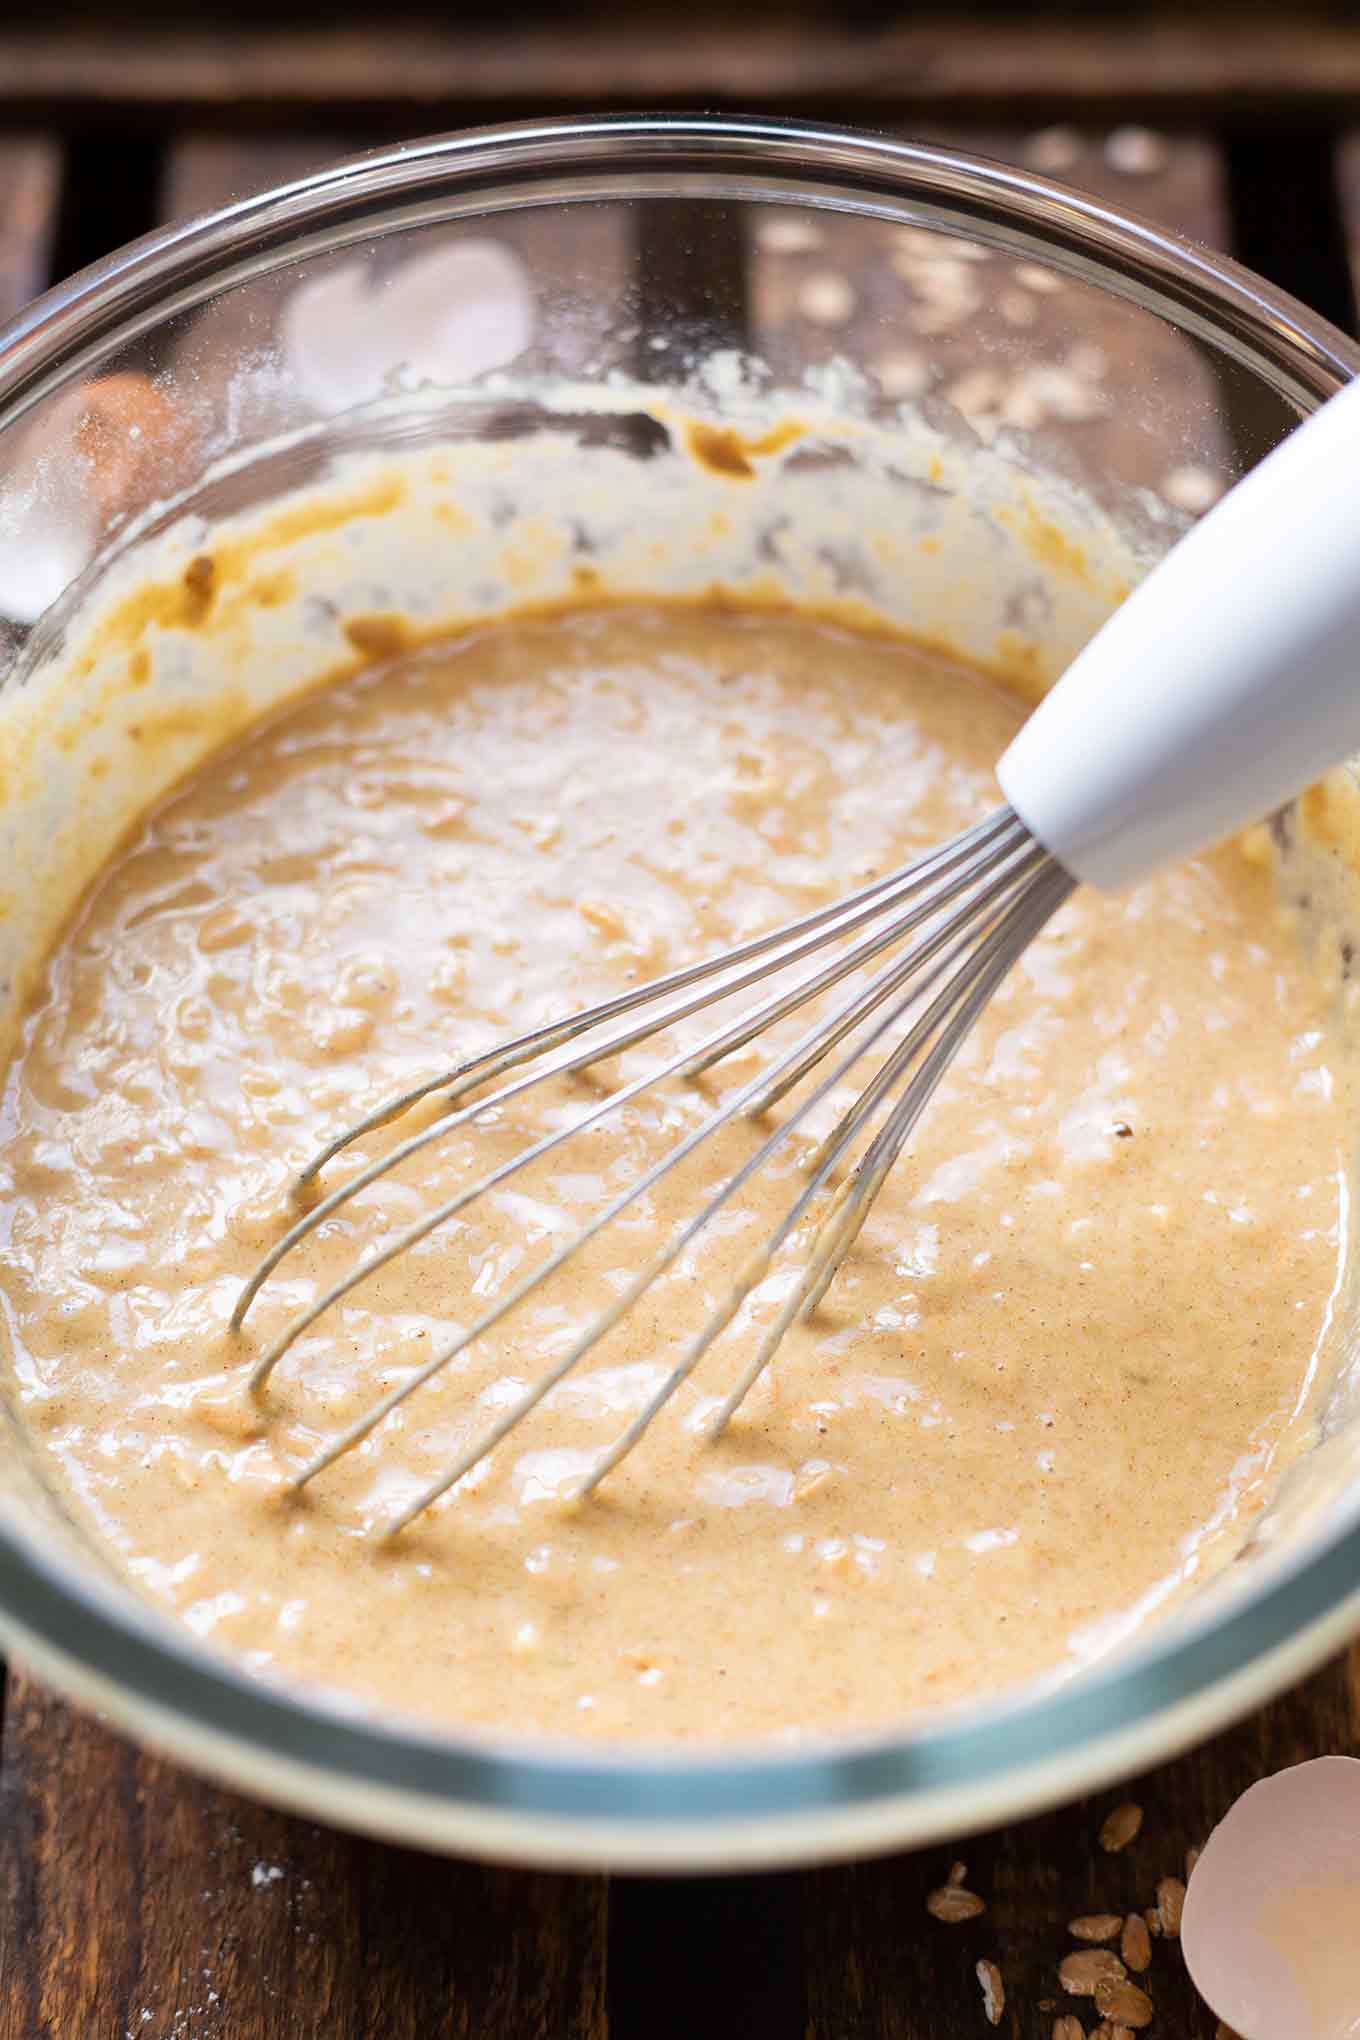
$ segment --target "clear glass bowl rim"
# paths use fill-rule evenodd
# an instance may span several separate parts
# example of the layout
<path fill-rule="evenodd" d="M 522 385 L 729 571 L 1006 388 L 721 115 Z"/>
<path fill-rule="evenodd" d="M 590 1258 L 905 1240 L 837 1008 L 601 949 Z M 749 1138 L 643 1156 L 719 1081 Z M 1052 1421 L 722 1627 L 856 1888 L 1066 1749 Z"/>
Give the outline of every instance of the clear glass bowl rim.
<path fill-rule="evenodd" d="M 1120 1659 L 1061 1686 L 904 1731 L 864 1733 L 781 1751 L 662 1752 L 504 1741 L 364 1718 L 324 1699 L 255 1682 L 5 1521 L 0 1521 L 0 1630 L 62 1684 L 123 1700 L 115 1710 L 134 1726 L 153 1718 L 163 1740 L 250 1790 L 256 1765 L 292 1770 L 281 1797 L 344 1820 L 344 1785 L 391 1796 L 398 1811 L 357 1823 L 458 1842 L 458 1809 L 508 1817 L 505 1845 L 492 1838 L 484 1852 L 580 1863 L 648 1860 L 648 1830 L 665 1834 L 675 1863 L 781 1860 L 786 1828 L 799 1861 L 856 1847 L 856 1812 L 891 1808 L 874 1841 L 921 1840 L 1084 1789 L 1128 1762 L 1179 1747 L 1311 1667 L 1360 1619 L 1360 1495 L 1347 1522 L 1222 1612 L 1187 1618 Z M 1305 412 L 1360 370 L 1360 350 L 1334 327 L 1236 264 L 1162 228 L 1032 174 L 946 148 L 796 121 L 674 114 L 549 120 L 462 132 L 371 152 L 135 242 L 52 289 L 0 330 L 0 434 L 53 392 L 172 317 L 284 264 L 388 232 L 525 205 L 678 196 L 849 209 L 978 235 L 1121 295 L 1207 339 Z"/>

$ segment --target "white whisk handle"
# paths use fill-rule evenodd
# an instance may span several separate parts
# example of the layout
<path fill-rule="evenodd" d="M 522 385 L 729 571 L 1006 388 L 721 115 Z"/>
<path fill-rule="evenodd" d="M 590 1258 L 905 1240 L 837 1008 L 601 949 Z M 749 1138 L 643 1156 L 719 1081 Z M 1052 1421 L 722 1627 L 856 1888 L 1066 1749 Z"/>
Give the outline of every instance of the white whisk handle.
<path fill-rule="evenodd" d="M 1360 745 L 1360 385 L 1358 380 L 1328 402 L 1243 480 L 1177 544 L 1088 644 L 1028 721 L 1001 761 L 998 774 L 1008 802 L 1035 835 L 1074 876 L 1102 888 L 1117 887 L 1205 847 L 1277 808 Z"/>

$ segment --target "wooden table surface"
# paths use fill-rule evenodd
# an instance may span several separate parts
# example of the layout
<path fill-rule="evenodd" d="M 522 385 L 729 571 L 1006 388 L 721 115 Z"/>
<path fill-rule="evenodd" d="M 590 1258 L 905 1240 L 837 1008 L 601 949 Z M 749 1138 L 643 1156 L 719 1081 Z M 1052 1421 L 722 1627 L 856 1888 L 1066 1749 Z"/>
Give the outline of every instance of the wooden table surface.
<path fill-rule="evenodd" d="M 998 2032 L 1046 2040 L 1062 2011 L 1097 2026 L 1090 2002 L 1062 1998 L 1056 1975 L 1073 1915 L 1146 1908 L 1239 1791 L 1263 1772 L 1326 1750 L 1360 1754 L 1360 1649 L 1205 1748 L 1087 1803 L 949 1848 L 805 1874 L 656 1882 L 494 1871 L 362 1841 L 240 1800 L 135 1749 L 10 1670 L 0 1744 L 0 2040 L 604 2040 L 947 2040 L 990 2033 L 975 1966 L 996 1961 L 1008 1995 Z M 49 277 L 143 225 L 276 180 L 371 137 L 308 95 L 284 62 L 272 85 L 237 84 L 254 132 L 182 125 L 198 106 L 223 111 L 221 49 L 172 94 L 175 125 L 153 131 L 130 117 L 117 148 L 68 112 L 87 103 L 88 73 L 35 76 L 58 60 L 39 36 L 0 80 L 0 124 L 8 103 L 14 130 L 0 141 L 0 315 L 14 310 Z M 1342 37 L 1323 83 L 1275 55 L 1293 150 L 1268 148 L 1266 131 L 1162 133 L 1141 148 L 1109 144 L 1108 128 L 977 132 L 979 147 L 1060 168 L 1063 175 L 1214 242 L 1230 243 L 1344 319 L 1354 303 L 1344 258 L 1349 222 L 1360 213 L 1360 152 L 1335 122 L 1339 92 L 1360 90 L 1360 42 Z M 1146 1981 L 1166 2040 L 1212 2040 L 1216 2023 L 1193 1995 L 1175 1941 L 1157 1941 Z M 957 1852 L 987 1910 L 962 1925 L 943 1925 L 925 1907 Z M 161 73 L 99 45 L 107 90 L 144 102 Z M 1102 1817 L 1125 1796 L 1144 1808 L 1143 1831 L 1125 1852 L 1108 1855 L 1095 1842 Z M 1270 95 L 1260 34 L 1230 56 L 1237 105 Z M 1107 63 L 1083 44 L 1065 59 L 1104 83 L 1087 95 L 1097 112 L 1112 96 Z M 1135 88 L 1175 101 L 1146 49 L 1128 56 Z M 411 132 L 458 125 L 478 109 L 446 102 L 405 123 Z M 1203 55 L 1187 68 L 1186 117 L 1202 112 Z M 519 112 L 535 111 L 555 95 L 528 82 Z M 400 107 L 385 104 L 381 132 L 400 129 Z M 46 106 L 51 132 L 18 125 Z M 1301 207 L 1315 214 L 1311 238 L 1296 232 Z M 958 111 L 940 90 L 939 119 Z M 127 218 L 130 191 L 146 216 Z"/>

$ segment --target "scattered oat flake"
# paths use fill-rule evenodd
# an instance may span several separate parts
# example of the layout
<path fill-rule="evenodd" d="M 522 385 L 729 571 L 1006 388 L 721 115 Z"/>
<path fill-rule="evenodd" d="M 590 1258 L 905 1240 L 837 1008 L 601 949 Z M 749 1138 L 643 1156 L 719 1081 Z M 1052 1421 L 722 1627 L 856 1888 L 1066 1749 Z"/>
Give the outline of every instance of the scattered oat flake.
<path fill-rule="evenodd" d="M 982 1994 L 984 2011 L 990 2025 L 999 2026 L 1005 2007 L 1005 1992 L 1001 1971 L 995 1962 L 984 1959 L 976 1964 L 976 1974 Z"/>
<path fill-rule="evenodd" d="M 1124 1923 L 1120 1943 L 1120 1954 L 1127 1968 L 1140 1973 L 1147 1969 L 1151 1960 L 1151 1939 L 1145 1919 L 1138 1913 L 1130 1913 Z"/>
<path fill-rule="evenodd" d="M 1124 1802 L 1114 1808 L 1102 1824 L 1098 1837 L 1101 1848 L 1108 1853 L 1119 1853 L 1136 1838 L 1143 1824 L 1143 1811 L 1136 1802 Z"/>
<path fill-rule="evenodd" d="M 1118 1956 L 1106 1949 L 1090 1949 L 1072 1953 L 1064 1958 L 1058 1969 L 1059 1980 L 1066 1992 L 1073 1996 L 1094 1996 L 1099 1984 L 1126 1981 L 1126 1970 Z"/>
<path fill-rule="evenodd" d="M 1001 416 L 1005 422 L 1021 430 L 1031 430 L 1043 423 L 1047 415 L 1046 406 L 1021 375 L 1006 392 L 1001 403 Z"/>
<path fill-rule="evenodd" d="M 800 285 L 796 297 L 797 308 L 804 318 L 815 324 L 831 326 L 843 325 L 851 318 L 857 303 L 856 293 L 848 280 L 837 272 L 820 271 L 806 277 Z"/>
<path fill-rule="evenodd" d="M 948 240 L 933 230 L 903 227 L 890 230 L 888 241 L 890 261 L 895 267 L 913 260 L 921 261 L 936 259 L 942 243 Z"/>
<path fill-rule="evenodd" d="M 1005 394 L 1005 386 L 998 374 L 986 369 L 975 369 L 965 373 L 944 392 L 947 401 L 964 416 L 972 420 L 999 406 Z"/>
<path fill-rule="evenodd" d="M 984 298 L 969 261 L 949 252 L 951 244 L 941 237 L 933 237 L 937 245 L 928 250 L 920 246 L 920 237 L 899 238 L 890 249 L 888 258 L 891 269 L 909 285 L 916 301 L 911 315 L 918 331 L 928 334 L 944 332 L 981 308 Z"/>
<path fill-rule="evenodd" d="M 985 263 L 991 261 L 991 250 L 974 241 L 960 237 L 938 234 L 933 236 L 940 251 L 951 258 L 969 263 Z"/>
<path fill-rule="evenodd" d="M 1064 422 L 1086 422 L 1104 415 L 1110 410 L 1110 397 L 1098 387 L 1097 379 L 1078 367 L 1040 363 L 1025 371 L 1025 385 L 1030 395 L 1055 417 Z"/>
<path fill-rule="evenodd" d="M 873 372 L 884 395 L 900 400 L 922 395 L 929 386 L 932 374 L 930 363 L 925 356 L 913 350 L 897 349 L 880 356 L 873 364 Z"/>
<path fill-rule="evenodd" d="M 1024 147 L 1024 158 L 1029 165 L 1043 172 L 1058 173 L 1071 168 L 1078 162 L 1082 152 L 1082 140 L 1080 134 L 1071 128 L 1054 126 L 1037 132 L 1029 138 Z"/>
<path fill-rule="evenodd" d="M 915 327 L 923 335 L 937 335 L 955 327 L 981 309 L 983 298 L 957 264 L 947 272 L 942 266 L 933 282 L 919 281 L 918 300 L 912 314 Z"/>
<path fill-rule="evenodd" d="M 1120 1932 L 1123 1923 L 1119 1915 L 1110 1913 L 1080 1916 L 1068 1922 L 1068 1932 L 1074 1938 L 1082 1942 L 1097 1943 L 1113 1941 Z"/>
<path fill-rule="evenodd" d="M 1085 2040 L 1085 2031 L 1079 2019 L 1070 2014 L 1063 2014 L 1056 2019 L 1053 2026 L 1051 2040 Z"/>
<path fill-rule="evenodd" d="M 1145 128 L 1131 125 L 1118 128 L 1111 132 L 1105 143 L 1105 154 L 1110 166 L 1128 175 L 1153 175 L 1165 168 L 1170 156 L 1170 147 L 1165 137 Z"/>
<path fill-rule="evenodd" d="M 1022 289 L 1002 290 L 997 299 L 997 307 L 1002 318 L 1008 324 L 1021 327 L 1033 324 L 1038 316 L 1038 308 L 1033 297 Z"/>
<path fill-rule="evenodd" d="M 1094 342 L 1080 341 L 1069 348 L 1065 357 L 1066 365 L 1072 372 L 1085 379 L 1098 381 L 1106 375 L 1109 369 L 1109 361 L 1105 350 Z"/>
<path fill-rule="evenodd" d="M 966 1882 L 967 1874 L 967 1864 L 961 1861 L 955 1861 L 951 1866 L 946 1879 L 946 1884 L 952 1886 L 960 1886 Z"/>
<path fill-rule="evenodd" d="M 1164 1937 L 1175 1938 L 1179 1936 L 1186 1893 L 1185 1885 L 1178 1878 L 1170 1877 L 1160 1881 L 1157 1888 L 1157 1909 Z"/>
<path fill-rule="evenodd" d="M 1160 1916 L 1156 1908 L 1149 1908 L 1144 1911 L 1143 1917 L 1150 1936 L 1154 1939 L 1160 1937 L 1162 1930 Z"/>
<path fill-rule="evenodd" d="M 821 228 L 806 220 L 791 217 L 765 220 L 758 226 L 756 233 L 757 245 L 763 252 L 782 255 L 798 255 L 816 251 L 823 245 L 824 235 Z"/>
<path fill-rule="evenodd" d="M 1158 493 L 1174 508 L 1193 514 L 1201 514 L 1212 506 L 1224 492 L 1225 483 L 1208 469 L 1197 465 L 1184 465 L 1171 470 L 1161 479 Z"/>
<path fill-rule="evenodd" d="M 1064 287 L 1063 279 L 1050 270 L 1035 264 L 1016 265 L 1013 274 L 1016 282 L 1020 284 L 1028 291 L 1042 295 L 1059 293 Z"/>
<path fill-rule="evenodd" d="M 1128 1980 L 1105 1980 L 1097 1985 L 1094 1994 L 1097 2011 L 1118 2025 L 1135 2031 L 1150 2025 L 1154 2015 L 1154 2008 L 1151 2000 L 1141 1988 Z"/>
<path fill-rule="evenodd" d="M 934 1918 L 946 1924 L 958 1924 L 981 1915 L 986 1909 L 984 1901 L 977 1894 L 951 1883 L 930 1892 L 926 1900 L 926 1908 Z"/>

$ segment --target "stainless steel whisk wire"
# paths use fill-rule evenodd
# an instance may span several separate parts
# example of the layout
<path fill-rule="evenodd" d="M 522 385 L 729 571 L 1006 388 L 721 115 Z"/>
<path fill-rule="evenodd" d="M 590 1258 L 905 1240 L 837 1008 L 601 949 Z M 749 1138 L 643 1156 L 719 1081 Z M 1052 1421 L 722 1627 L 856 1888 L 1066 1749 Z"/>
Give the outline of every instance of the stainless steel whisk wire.
<path fill-rule="evenodd" d="M 382 1530 L 394 1536 L 467 1475 L 582 1361 L 871 1050 L 916 1008 L 906 1032 L 812 1155 L 801 1192 L 627 1428 L 602 1452 L 575 1491 L 587 1496 L 630 1451 L 733 1319 L 862 1134 L 883 1117 L 816 1225 L 800 1275 L 707 1428 L 719 1434 L 769 1363 L 796 1317 L 814 1312 L 852 1247 L 891 1168 L 962 1042 L 1016 958 L 1068 896 L 1076 882 L 1005 807 L 951 842 L 808 916 L 466 1059 L 383 1103 L 321 1149 L 295 1180 L 297 1194 L 309 1195 L 322 1170 L 351 1144 L 440 1093 L 441 1116 L 371 1162 L 304 1212 L 260 1262 L 238 1299 L 230 1324 L 236 1331 L 278 1264 L 360 1191 L 433 1143 L 553 1079 L 577 1074 L 863 930 L 870 930 L 837 956 L 642 1076 L 619 1086 L 569 1124 L 542 1136 L 382 1243 L 295 1315 L 253 1364 L 249 1387 L 259 1396 L 294 1341 L 362 1282 L 513 1176 L 661 1083 L 698 1075 L 914 934 L 916 939 L 719 1105 L 549 1255 L 325 1446 L 291 1480 L 298 1493 L 499 1323 L 661 1179 L 739 1115 L 758 1119 L 852 1035 L 849 1050 L 557 1358 Z M 647 1017 L 573 1053 L 554 1053 L 642 1010 Z M 487 1094 L 485 1086 L 528 1063 L 538 1066 Z"/>

